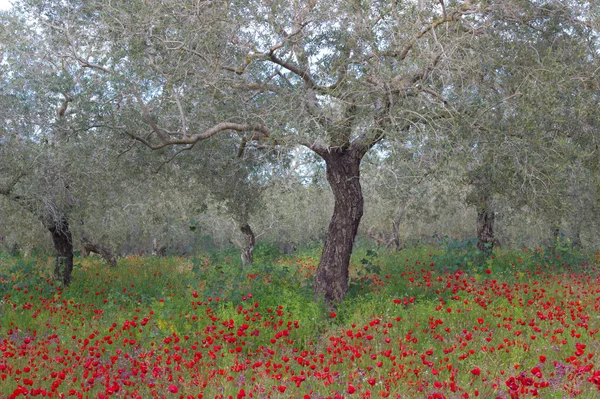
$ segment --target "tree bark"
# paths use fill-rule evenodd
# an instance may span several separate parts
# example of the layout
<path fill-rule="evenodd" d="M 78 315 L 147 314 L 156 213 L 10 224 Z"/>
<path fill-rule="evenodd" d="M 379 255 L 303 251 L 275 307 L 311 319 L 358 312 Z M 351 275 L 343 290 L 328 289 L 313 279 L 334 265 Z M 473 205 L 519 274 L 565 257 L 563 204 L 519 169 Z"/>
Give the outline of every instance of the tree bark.
<path fill-rule="evenodd" d="M 494 237 L 494 229 L 495 217 L 490 198 L 485 198 L 478 209 L 477 222 L 477 237 L 478 239 L 477 248 L 489 257 L 492 255 L 494 245 L 496 245 L 497 241 Z"/>
<path fill-rule="evenodd" d="M 391 232 L 388 234 L 380 233 L 374 233 L 371 229 L 366 232 L 367 236 L 375 241 L 376 245 L 381 247 L 385 247 L 388 249 L 393 248 L 397 253 L 403 249 L 403 244 L 401 239 L 399 233 L 400 224 L 402 219 L 402 212 L 396 216 L 392 222 Z"/>
<path fill-rule="evenodd" d="M 352 148 L 351 149 L 320 153 L 326 163 L 327 179 L 332 189 L 334 197 L 334 208 L 321 258 L 314 279 L 314 289 L 316 297 L 324 297 L 329 306 L 341 301 L 344 297 L 348 290 L 349 263 L 354 241 L 363 213 L 363 197 L 359 177 L 360 162 L 364 153 Z"/>
<path fill-rule="evenodd" d="M 82 239 L 82 243 L 84 247 L 85 254 L 92 252 L 97 254 L 101 256 L 110 266 L 115 267 L 117 266 L 116 257 L 111 249 L 109 248 L 93 242 L 87 237 L 84 236 Z"/>
<path fill-rule="evenodd" d="M 51 234 L 56 253 L 54 273 L 54 280 L 63 284 L 63 286 L 68 286 L 71 281 L 71 276 L 73 268 L 73 257 L 74 259 L 72 236 L 67 218 L 63 213 L 59 220 L 57 220 L 49 214 L 39 213 L 35 206 L 31 205 L 31 201 L 27 198 L 17 195 L 12 195 L 10 188 L 0 188 L 0 195 L 4 195 L 34 215 L 38 216 L 42 224 Z M 62 211 L 58 206 L 54 208 Z"/>
<path fill-rule="evenodd" d="M 255 236 L 249 224 L 245 223 L 247 224 L 241 226 L 240 229 L 244 237 L 245 247 L 243 247 L 241 256 L 242 262 L 242 266 L 251 266 L 253 262 L 253 254 L 255 243 Z"/>
<path fill-rule="evenodd" d="M 396 251 L 398 252 L 402 250 L 403 248 L 403 244 L 399 234 L 399 229 L 402 216 L 402 213 L 399 213 L 392 223 L 392 233 L 391 242 L 394 246 Z"/>
<path fill-rule="evenodd" d="M 71 276 L 73 268 L 73 249 L 72 236 L 70 231 L 69 224 L 65 217 L 58 221 L 53 221 L 46 224 L 47 229 L 50 231 L 56 252 L 56 258 L 54 272 L 54 277 L 55 281 L 60 281 L 64 286 L 68 286 L 71 281 Z"/>
<path fill-rule="evenodd" d="M 153 245 L 151 254 L 153 255 L 151 256 L 159 256 L 163 257 L 166 256 L 167 251 L 167 247 L 165 246 L 158 247 L 158 242 L 156 238 L 154 238 L 153 241 Z"/>
<path fill-rule="evenodd" d="M 580 235 L 580 231 L 579 229 L 575 229 L 572 234 L 572 247 L 576 249 L 582 249 L 583 247 Z"/>

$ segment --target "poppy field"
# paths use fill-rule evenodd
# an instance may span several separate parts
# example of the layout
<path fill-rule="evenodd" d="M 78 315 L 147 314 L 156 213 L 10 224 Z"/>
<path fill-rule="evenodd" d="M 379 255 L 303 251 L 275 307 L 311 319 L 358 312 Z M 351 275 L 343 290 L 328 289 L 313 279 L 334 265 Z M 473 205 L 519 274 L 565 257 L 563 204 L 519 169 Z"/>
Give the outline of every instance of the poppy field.
<path fill-rule="evenodd" d="M 77 259 L 71 286 L 62 289 L 50 280 L 53 258 L 44 257 L 25 259 L 0 256 L 0 398 L 332 398 L 594 398 L 600 396 L 600 280 L 595 256 L 566 258 L 539 250 L 502 251 L 484 262 L 457 259 L 437 249 L 413 249 L 394 254 L 357 249 L 351 267 L 351 288 L 345 300 L 334 311 L 312 299 L 312 277 L 318 263 L 318 249 L 289 256 L 277 256 L 259 247 L 254 265 L 243 269 L 232 255 L 156 258 L 135 256 L 121 259 L 118 268 L 110 268 L 97 258 Z"/>

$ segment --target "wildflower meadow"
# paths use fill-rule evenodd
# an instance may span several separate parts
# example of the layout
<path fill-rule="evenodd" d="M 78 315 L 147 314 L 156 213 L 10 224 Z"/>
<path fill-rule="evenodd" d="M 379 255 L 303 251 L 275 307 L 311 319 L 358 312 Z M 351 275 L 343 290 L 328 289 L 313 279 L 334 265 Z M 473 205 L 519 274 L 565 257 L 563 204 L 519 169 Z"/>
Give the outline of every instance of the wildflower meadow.
<path fill-rule="evenodd" d="M 372 250 L 357 250 L 352 260 L 350 293 L 335 311 L 313 300 L 311 283 L 319 256 L 318 250 L 307 250 L 286 256 L 277 255 L 268 246 L 258 246 L 254 266 L 243 269 L 233 254 L 223 253 L 189 258 L 132 256 L 121 260 L 118 268 L 109 268 L 98 258 L 77 258 L 71 286 L 64 289 L 51 281 L 52 257 L 19 258 L 4 256 L 0 259 L 0 398 L 61 398 L 422 398 L 596 398 L 600 393 L 600 367 L 595 356 L 599 351 L 600 280 L 595 256 L 568 256 L 539 250 L 498 251 L 493 258 L 481 261 L 431 248 L 409 249 L 394 254 Z"/>

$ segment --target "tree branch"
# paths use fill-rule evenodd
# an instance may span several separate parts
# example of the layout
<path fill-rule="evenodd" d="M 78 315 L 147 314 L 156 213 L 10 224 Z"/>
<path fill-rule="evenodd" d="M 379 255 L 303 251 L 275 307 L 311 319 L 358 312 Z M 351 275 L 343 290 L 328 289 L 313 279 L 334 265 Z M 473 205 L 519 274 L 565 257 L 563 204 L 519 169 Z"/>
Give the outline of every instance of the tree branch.
<path fill-rule="evenodd" d="M 430 31 L 445 23 L 458 21 L 465 15 L 470 13 L 474 10 L 467 10 L 454 12 L 450 15 L 445 15 L 441 18 L 431 22 L 421 29 L 410 42 L 405 45 L 400 51 L 385 51 L 378 54 L 377 55 L 388 57 L 396 58 L 400 61 L 404 61 L 417 42 Z M 377 56 L 374 53 L 370 58 Z"/>
<path fill-rule="evenodd" d="M 277 57 L 273 52 L 268 55 L 268 59 L 274 63 L 286 69 L 295 74 L 303 79 L 307 88 L 311 89 L 315 89 L 318 87 L 314 80 L 310 74 L 307 70 L 296 66 L 288 62 L 284 61 Z"/>
<path fill-rule="evenodd" d="M 179 110 L 182 127 L 183 134 L 183 138 L 187 138 L 188 136 L 188 126 L 187 119 L 183 110 L 183 108 L 179 99 L 178 93 L 174 90 L 173 89 L 173 93 L 177 106 L 178 110 Z"/>
<path fill-rule="evenodd" d="M 251 139 L 256 140 L 270 137 L 271 133 L 269 129 L 263 125 L 257 124 L 243 124 L 228 122 L 223 122 L 217 124 L 203 132 L 197 133 L 186 138 L 173 138 L 166 135 L 159 135 L 160 143 L 158 144 L 152 144 L 149 140 L 130 132 L 126 132 L 129 136 L 148 147 L 155 150 L 174 145 L 190 145 L 209 138 L 221 132 L 225 131 L 252 132 L 259 133 L 259 136 L 253 135 Z"/>
<path fill-rule="evenodd" d="M 243 251 L 245 249 L 243 245 L 236 239 L 232 238 L 230 238 L 229 241 L 231 244 L 235 245 L 238 249 Z"/>
<path fill-rule="evenodd" d="M 16 175 L 6 186 L 2 187 L 0 187 L 0 195 L 3 195 L 9 197 L 13 189 L 22 177 L 26 175 L 27 174 L 23 171 L 22 171 Z"/>
<path fill-rule="evenodd" d="M 421 91 L 425 93 L 429 94 L 434 97 L 440 101 L 445 105 L 448 105 L 448 100 L 439 93 L 432 90 L 428 88 L 421 88 Z"/>
<path fill-rule="evenodd" d="M 167 133 L 163 129 L 159 127 L 154 119 L 150 114 L 149 110 L 139 94 L 131 88 L 128 92 L 134 96 L 139 104 L 147 124 L 151 126 L 152 130 L 157 134 L 162 142 L 168 141 L 169 139 Z"/>
<path fill-rule="evenodd" d="M 105 73 L 110 73 L 112 72 L 108 69 L 100 65 L 90 63 L 90 62 L 79 57 L 75 56 L 74 59 L 80 63 L 82 68 L 86 68 L 99 70 Z"/>
<path fill-rule="evenodd" d="M 169 163 L 174 159 L 180 154 L 185 151 L 191 150 L 194 147 L 195 143 L 194 143 L 177 150 L 170 158 L 165 161 L 161 162 L 155 171 L 155 173 L 157 173 L 161 170 L 163 166 Z"/>
<path fill-rule="evenodd" d="M 297 143 L 313 151 L 322 157 L 324 157 L 324 155 L 330 151 L 330 147 L 320 142 L 315 141 L 311 142 L 307 140 L 301 140 Z"/>

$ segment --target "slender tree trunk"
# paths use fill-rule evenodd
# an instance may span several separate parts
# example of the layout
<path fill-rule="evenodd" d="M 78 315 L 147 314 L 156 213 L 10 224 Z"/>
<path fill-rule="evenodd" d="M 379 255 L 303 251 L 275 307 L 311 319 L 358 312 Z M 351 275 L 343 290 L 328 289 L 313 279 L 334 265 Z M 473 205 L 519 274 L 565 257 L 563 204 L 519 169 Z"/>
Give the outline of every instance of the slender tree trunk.
<path fill-rule="evenodd" d="M 579 229 L 575 229 L 572 234 L 572 247 L 578 249 L 582 249 L 583 247 L 580 235 L 580 231 Z"/>
<path fill-rule="evenodd" d="M 56 253 L 56 258 L 54 272 L 54 277 L 55 281 L 60 281 L 64 286 L 68 286 L 71 281 L 71 276 L 73 268 L 73 249 L 72 236 L 69 227 L 69 222 L 64 218 L 58 222 L 54 221 L 47 223 L 47 227 L 51 234 Z"/>
<path fill-rule="evenodd" d="M 163 257 L 166 256 L 167 252 L 167 246 L 160 246 L 159 248 L 158 242 L 156 238 L 155 239 L 154 237 L 153 242 L 152 253 L 151 251 L 152 256 L 159 256 Z"/>
<path fill-rule="evenodd" d="M 363 197 L 359 177 L 359 171 L 362 154 L 354 148 L 344 151 L 319 154 L 326 160 L 327 174 L 327 179 L 332 189 L 334 197 L 334 211 L 329 225 L 328 232 L 323 251 L 314 279 L 314 289 L 316 297 L 323 297 L 330 306 L 342 300 L 348 290 L 348 275 L 350 258 L 355 238 L 363 212 Z"/>
<path fill-rule="evenodd" d="M 392 243 L 394 246 L 396 251 L 400 251 L 403 249 L 403 245 L 399 234 L 399 228 L 402 217 L 402 213 L 401 213 L 397 215 L 397 217 L 393 220 L 392 225 Z"/>
<path fill-rule="evenodd" d="M 494 237 L 494 229 L 495 217 L 490 198 L 486 197 L 482 202 L 478 209 L 477 222 L 477 237 L 478 239 L 477 248 L 489 257 L 492 255 L 493 247 L 497 242 Z"/>
<path fill-rule="evenodd" d="M 571 227 L 572 247 L 576 249 L 583 249 L 581 238 L 581 227 L 584 221 L 585 214 L 576 214 L 572 216 Z"/>
<path fill-rule="evenodd" d="M 255 236 L 249 224 L 247 223 L 241 226 L 240 229 L 244 237 L 245 245 L 242 249 L 242 253 L 241 257 L 243 266 L 248 266 L 252 265 L 253 261 L 253 254 L 255 243 Z"/>

